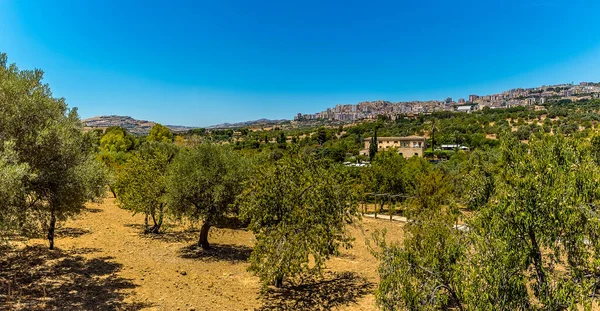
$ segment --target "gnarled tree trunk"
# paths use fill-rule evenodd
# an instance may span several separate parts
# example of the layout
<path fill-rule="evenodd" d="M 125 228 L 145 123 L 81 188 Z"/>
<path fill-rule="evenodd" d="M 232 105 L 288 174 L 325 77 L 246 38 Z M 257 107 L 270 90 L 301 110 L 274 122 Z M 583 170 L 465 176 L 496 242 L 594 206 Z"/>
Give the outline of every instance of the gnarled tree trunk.
<path fill-rule="evenodd" d="M 533 258 L 533 262 L 537 277 L 540 286 L 540 290 L 545 294 L 549 293 L 548 292 L 548 286 L 545 272 L 543 266 L 543 262 L 540 247 L 537 240 L 535 233 L 532 229 L 529 229 L 528 233 L 530 240 L 532 249 L 531 250 L 531 255 Z"/>
<path fill-rule="evenodd" d="M 204 221 L 201 228 L 200 232 L 200 236 L 198 244 L 199 247 L 202 247 L 202 249 L 210 249 L 210 245 L 208 241 L 208 234 L 211 226 L 212 226 L 210 222 L 208 221 Z"/>
<path fill-rule="evenodd" d="M 112 193 L 114 198 L 117 198 L 117 195 L 115 191 L 111 185 L 109 185 L 109 189 L 111 193 Z"/>
<path fill-rule="evenodd" d="M 48 233 L 47 237 L 49 242 L 49 249 L 52 250 L 54 249 L 54 235 L 55 231 L 56 219 L 54 211 L 52 209 L 51 214 L 51 216 L 49 226 Z"/>
<path fill-rule="evenodd" d="M 283 286 L 283 275 L 279 275 L 275 277 L 274 285 L 275 287 L 280 288 Z"/>
<path fill-rule="evenodd" d="M 151 233 L 158 234 L 162 225 L 163 221 L 163 215 L 164 203 L 161 203 L 158 210 L 159 215 L 158 216 L 158 222 L 153 212 L 151 215 L 153 221 L 153 225 L 152 227 L 148 229 L 147 225 L 145 233 Z"/>

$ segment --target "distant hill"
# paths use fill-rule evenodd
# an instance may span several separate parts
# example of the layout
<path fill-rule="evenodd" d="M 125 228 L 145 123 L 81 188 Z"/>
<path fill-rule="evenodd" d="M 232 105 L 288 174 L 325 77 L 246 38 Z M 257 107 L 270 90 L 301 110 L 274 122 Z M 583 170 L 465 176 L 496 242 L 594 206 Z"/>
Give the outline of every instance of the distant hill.
<path fill-rule="evenodd" d="M 234 123 L 226 123 L 210 126 L 206 128 L 211 129 L 222 129 L 231 128 L 250 127 L 259 125 L 263 125 L 270 126 L 279 124 L 290 120 L 288 120 L 283 119 L 279 120 L 275 120 L 263 119 L 265 118 L 257 120 L 249 121 Z"/>
<path fill-rule="evenodd" d="M 87 129 L 94 129 L 98 128 L 103 129 L 113 126 L 119 126 L 124 128 L 134 134 L 143 135 L 148 134 L 150 130 L 156 123 L 152 121 L 140 120 L 135 119 L 129 116 L 121 116 L 111 115 L 109 116 L 98 116 L 82 120 L 82 121 Z M 192 127 L 173 125 L 166 125 L 172 132 L 177 133 L 185 132 L 196 127 Z"/>
<path fill-rule="evenodd" d="M 140 120 L 135 119 L 129 116 L 124 116 L 111 115 L 107 116 L 98 116 L 82 120 L 86 129 L 104 129 L 113 126 L 119 126 L 126 129 L 133 134 L 142 135 L 148 134 L 150 130 L 156 123 L 152 121 Z M 259 126 L 263 125 L 268 127 L 288 121 L 289 120 L 271 120 L 262 118 L 258 120 L 234 123 L 225 123 L 207 127 L 207 129 L 223 129 L 245 127 Z M 164 125 L 175 133 L 187 132 L 188 130 L 197 128 L 199 127 L 192 127 L 176 125 Z"/>

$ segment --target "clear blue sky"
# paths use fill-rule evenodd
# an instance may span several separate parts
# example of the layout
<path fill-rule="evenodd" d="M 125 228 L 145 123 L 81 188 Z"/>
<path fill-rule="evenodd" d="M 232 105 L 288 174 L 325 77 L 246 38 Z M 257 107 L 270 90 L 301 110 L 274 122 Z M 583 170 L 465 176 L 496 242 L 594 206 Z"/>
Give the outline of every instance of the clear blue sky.
<path fill-rule="evenodd" d="M 517 0 L 439 1 L 326 1 L 322 0 L 282 1 L 215 0 L 211 1 L 82 1 L 46 0 L 32 1 L 0 0 L 0 51 L 8 53 L 9 59 L 25 69 L 40 68 L 46 72 L 45 81 L 51 85 L 55 96 L 66 98 L 70 106 L 78 106 L 82 117 L 111 114 L 126 115 L 165 123 L 199 126 L 263 118 L 292 118 L 296 112 L 313 113 L 335 105 L 382 99 L 394 101 L 422 100 L 466 97 L 470 94 L 487 94 L 513 88 L 576 81 L 600 81 L 600 1 Z"/>

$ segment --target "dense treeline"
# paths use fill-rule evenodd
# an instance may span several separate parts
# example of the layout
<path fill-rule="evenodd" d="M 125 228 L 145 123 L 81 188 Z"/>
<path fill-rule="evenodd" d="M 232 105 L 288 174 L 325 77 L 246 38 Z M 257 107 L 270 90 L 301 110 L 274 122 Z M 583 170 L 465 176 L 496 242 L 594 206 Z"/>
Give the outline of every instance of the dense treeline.
<path fill-rule="evenodd" d="M 287 124 L 271 128 L 255 129 L 246 128 L 214 130 L 198 129 L 178 137 L 182 144 L 196 144 L 203 141 L 231 144 L 234 149 L 249 152 L 279 152 L 291 144 L 297 146 L 305 153 L 314 153 L 323 158 L 327 158 L 337 162 L 367 160 L 367 157 L 359 156 L 359 152 L 364 146 L 364 139 L 371 137 L 376 133 L 381 137 L 419 135 L 428 137 L 428 149 L 425 155 L 431 159 L 449 159 L 455 152 L 437 150 L 442 144 L 463 145 L 473 149 L 498 146 L 498 137 L 505 132 L 513 132 L 521 140 L 528 140 L 531 135 L 540 130 L 549 133 L 561 132 L 566 135 L 581 137 L 588 137 L 599 124 L 600 99 L 575 101 L 551 101 L 535 110 L 525 107 L 514 107 L 502 109 L 485 109 L 471 113 L 440 112 L 412 117 L 400 115 L 394 121 L 387 118 L 359 123 L 335 126 L 324 125 L 316 128 L 302 127 L 294 128 Z"/>
<path fill-rule="evenodd" d="M 290 281 L 301 275 L 320 273 L 327 258 L 338 253 L 341 247 L 351 247 L 352 240 L 346 235 L 346 226 L 355 222 L 358 215 L 356 200 L 348 200 L 352 197 L 351 176 L 344 166 L 311 154 L 303 155 L 291 146 L 278 155 L 273 152 L 257 153 L 245 153 L 226 144 L 218 144 L 206 141 L 189 146 L 177 146 L 172 135 L 162 135 L 170 139 L 157 140 L 146 138 L 138 139 L 129 135 L 126 131 L 110 128 L 103 133 L 98 156 L 106 165 L 112 190 L 120 207 L 145 215 L 145 233 L 161 233 L 162 222 L 167 219 L 174 221 L 185 219 L 201 223 L 198 247 L 206 251 L 210 250 L 209 231 L 211 227 L 246 226 L 256 235 L 257 242 L 250 258 L 252 263 L 250 269 L 259 275 L 264 284 L 283 285 L 285 280 Z M 105 142 L 108 135 L 112 143 Z M 154 127 L 167 129 L 159 124 Z M 129 144 L 128 139 L 137 140 Z"/>
<path fill-rule="evenodd" d="M 360 212 L 365 210 L 407 216 L 402 243 L 388 243 L 384 231 L 365 238 L 377 260 L 380 282 L 376 291 L 376 301 L 381 310 L 430 310 L 447 309 L 470 310 L 536 310 L 590 309 L 596 298 L 600 272 L 600 220 L 597 209 L 600 202 L 600 141 L 597 111 L 600 101 L 554 102 L 537 112 L 522 107 L 481 111 L 472 114 L 439 112 L 411 119 L 384 120 L 334 128 L 249 130 L 195 130 L 185 135 L 174 135 L 163 125 L 156 125 L 146 137 L 137 137 L 118 127 L 84 133 L 75 109 L 69 109 L 63 99 L 53 98 L 48 86 L 41 83 L 41 71 L 22 71 L 0 56 L 0 233 L 2 237 L 44 231 L 53 249 L 56 223 L 80 212 L 88 200 L 98 199 L 110 191 L 121 208 L 145 215 L 144 233 L 162 234 L 165 222 L 187 220 L 200 224 L 198 247 L 207 252 L 211 247 L 208 234 L 213 226 L 246 227 L 257 237 L 248 268 L 266 285 L 282 286 L 304 280 L 304 275 L 319 275 L 331 257 L 355 243 L 347 231 L 349 225 L 360 224 Z M 373 153 L 369 166 L 349 167 L 339 162 L 362 159 L 357 155 L 366 137 L 382 136 L 435 135 L 435 144 L 426 158 L 405 158 L 393 150 Z M 435 147 L 445 143 L 468 145 L 472 150 L 436 153 Z"/>

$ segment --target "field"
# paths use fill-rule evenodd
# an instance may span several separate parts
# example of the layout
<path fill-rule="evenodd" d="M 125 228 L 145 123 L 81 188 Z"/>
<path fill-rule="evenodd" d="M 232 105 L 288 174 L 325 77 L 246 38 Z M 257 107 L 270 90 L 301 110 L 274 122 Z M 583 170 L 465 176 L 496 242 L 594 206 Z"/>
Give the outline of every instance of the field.
<path fill-rule="evenodd" d="M 248 231 L 213 228 L 209 236 L 214 250 L 204 252 L 194 246 L 199 233 L 192 225 L 170 225 L 164 235 L 142 235 L 143 215 L 134 216 L 116 206 L 112 197 L 100 204 L 90 204 L 80 216 L 63 224 L 57 233 L 56 250 L 50 252 L 44 239 L 32 239 L 20 242 L 19 246 L 0 255 L 0 310 L 329 310 L 376 310 L 373 292 L 377 281 L 377 261 L 370 253 L 365 240 L 375 230 L 387 229 L 389 240 L 401 240 L 403 225 L 382 220 L 363 219 L 362 225 L 348 228 L 356 239 L 353 248 L 328 261 L 324 278 L 308 281 L 304 286 L 288 286 L 283 289 L 270 288 L 264 293 L 257 278 L 247 271 L 248 259 L 253 243 L 253 235 Z"/>

